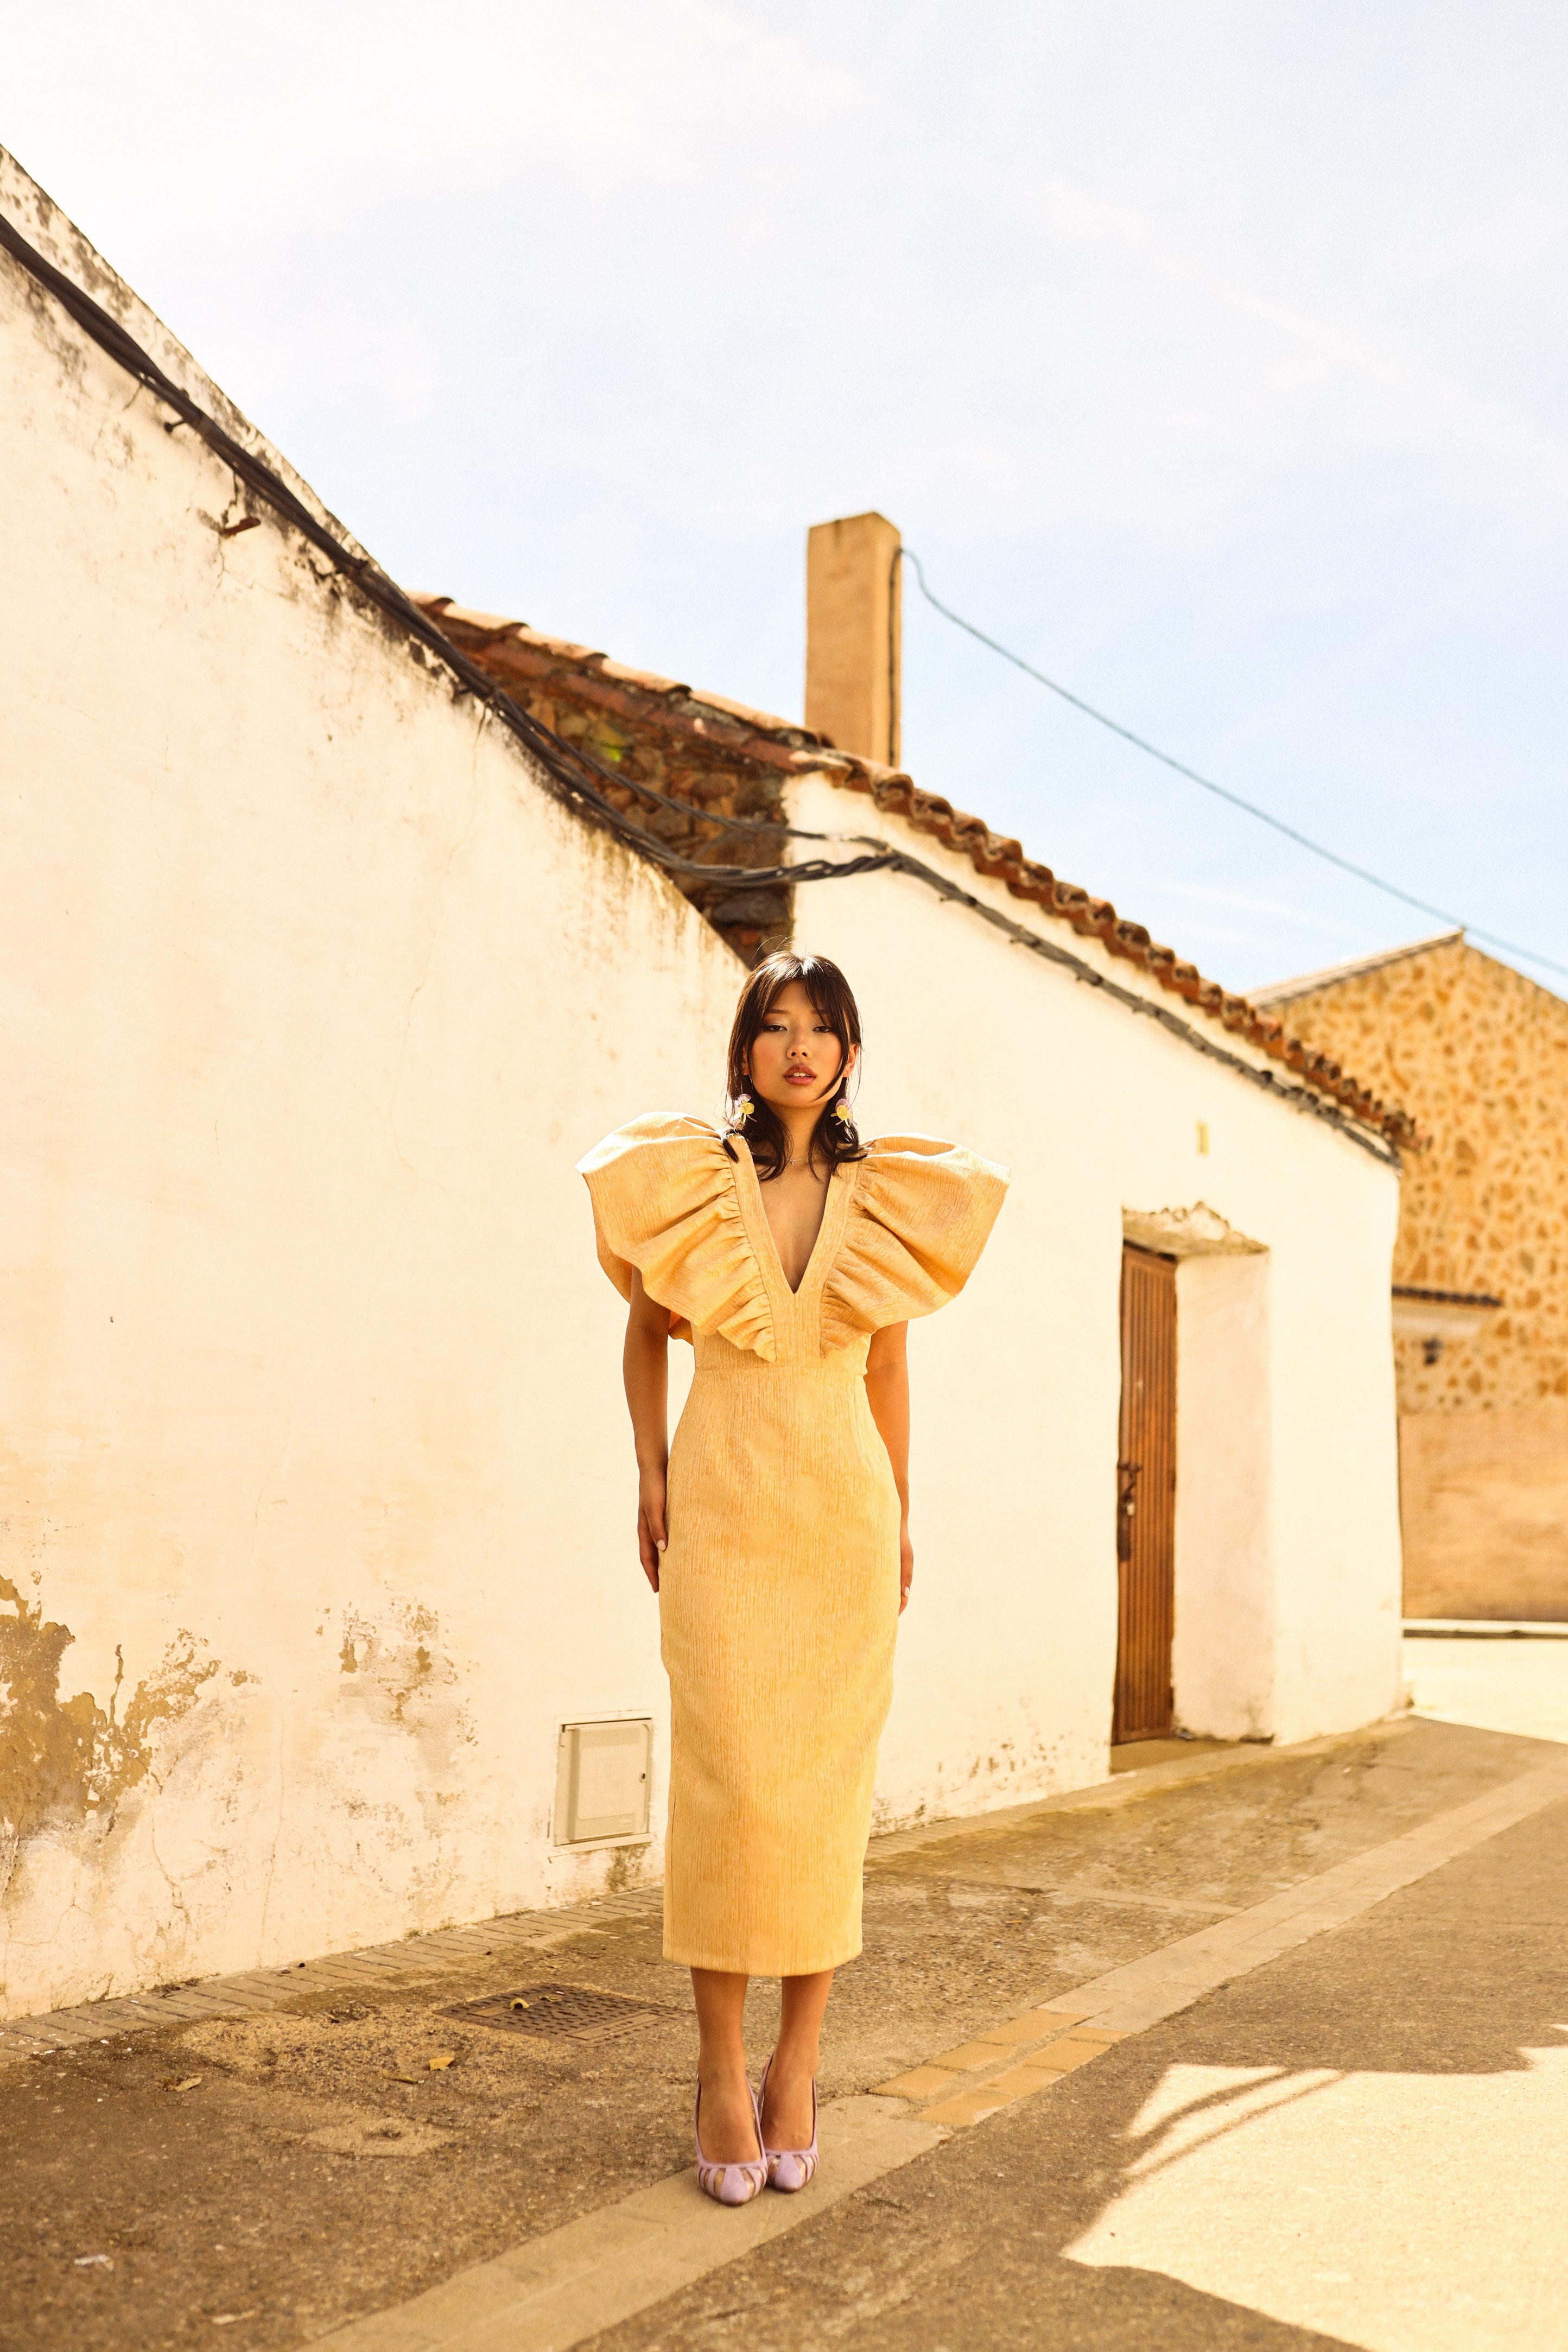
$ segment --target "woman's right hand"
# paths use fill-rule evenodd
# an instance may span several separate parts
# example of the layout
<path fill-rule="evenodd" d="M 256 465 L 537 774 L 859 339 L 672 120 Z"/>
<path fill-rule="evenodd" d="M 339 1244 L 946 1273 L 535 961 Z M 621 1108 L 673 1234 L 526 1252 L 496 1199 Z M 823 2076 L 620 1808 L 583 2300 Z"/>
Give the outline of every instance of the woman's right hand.
<path fill-rule="evenodd" d="M 663 1466 L 650 1465 L 639 1471 L 638 1546 L 643 1570 L 655 1595 L 659 1591 L 661 1558 L 667 1545 L 666 1504 L 666 1472 Z"/>

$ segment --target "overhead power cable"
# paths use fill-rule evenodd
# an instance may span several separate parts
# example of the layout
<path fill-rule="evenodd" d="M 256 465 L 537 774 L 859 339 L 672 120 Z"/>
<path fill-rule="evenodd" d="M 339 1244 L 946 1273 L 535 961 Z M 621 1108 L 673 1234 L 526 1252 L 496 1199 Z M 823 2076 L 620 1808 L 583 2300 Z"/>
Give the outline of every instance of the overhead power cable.
<path fill-rule="evenodd" d="M 1201 788 L 1260 821 L 1318 857 L 1405 904 L 1492 946 L 1568 978 L 1568 965 L 1470 924 L 1461 917 L 1425 900 L 1312 839 L 1284 820 L 1200 772 L 1092 704 L 1042 671 L 942 602 L 928 586 L 919 557 L 906 546 L 899 550 L 904 561 L 913 565 L 922 595 L 942 616 L 1083 714 Z"/>

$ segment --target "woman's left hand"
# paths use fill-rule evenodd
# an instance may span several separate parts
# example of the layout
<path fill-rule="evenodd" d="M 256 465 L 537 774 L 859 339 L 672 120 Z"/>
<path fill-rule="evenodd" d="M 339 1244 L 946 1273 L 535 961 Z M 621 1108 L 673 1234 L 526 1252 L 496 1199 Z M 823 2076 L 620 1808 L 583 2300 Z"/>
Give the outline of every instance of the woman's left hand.
<path fill-rule="evenodd" d="M 900 1539 L 900 1582 L 901 1586 L 899 1613 L 903 1614 L 909 1602 L 914 1570 L 914 1551 L 906 1517 L 901 1522 Z"/>

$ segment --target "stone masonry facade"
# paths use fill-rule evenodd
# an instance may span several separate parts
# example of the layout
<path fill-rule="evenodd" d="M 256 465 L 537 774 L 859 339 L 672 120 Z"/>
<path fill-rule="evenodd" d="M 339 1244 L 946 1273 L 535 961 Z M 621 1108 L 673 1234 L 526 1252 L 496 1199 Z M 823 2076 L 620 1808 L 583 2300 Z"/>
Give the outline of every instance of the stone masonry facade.
<path fill-rule="evenodd" d="M 1568 1003 L 1456 936 L 1289 999 L 1291 1025 L 1305 1041 L 1331 1051 L 1378 1091 L 1407 1106 L 1432 1139 L 1427 1150 L 1407 1156 L 1393 1280 L 1398 1285 L 1500 1297 L 1504 1304 L 1475 1338 L 1450 1339 L 1431 1366 L 1415 1339 L 1396 1343 L 1400 1411 L 1406 1413 L 1568 1400 Z"/>
<path fill-rule="evenodd" d="M 1261 992 L 1306 1042 L 1351 1063 L 1368 1084 L 1406 1104 L 1432 1140 L 1423 1152 L 1407 1154 L 1393 1277 L 1396 1288 L 1500 1300 L 1440 1337 L 1401 1333 L 1395 1341 L 1400 1427 L 1401 1492 L 1406 1616 L 1568 1622 L 1568 1003 L 1452 934 L 1365 965 Z"/>

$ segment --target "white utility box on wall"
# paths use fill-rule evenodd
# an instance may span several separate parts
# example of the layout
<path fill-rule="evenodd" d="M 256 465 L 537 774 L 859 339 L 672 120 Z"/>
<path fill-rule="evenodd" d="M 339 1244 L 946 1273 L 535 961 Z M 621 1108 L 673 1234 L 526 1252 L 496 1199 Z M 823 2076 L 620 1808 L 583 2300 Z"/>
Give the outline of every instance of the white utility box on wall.
<path fill-rule="evenodd" d="M 653 1725 L 647 1717 L 563 1724 L 559 1736 L 553 1840 L 558 1846 L 636 1843 L 648 1838 Z"/>

